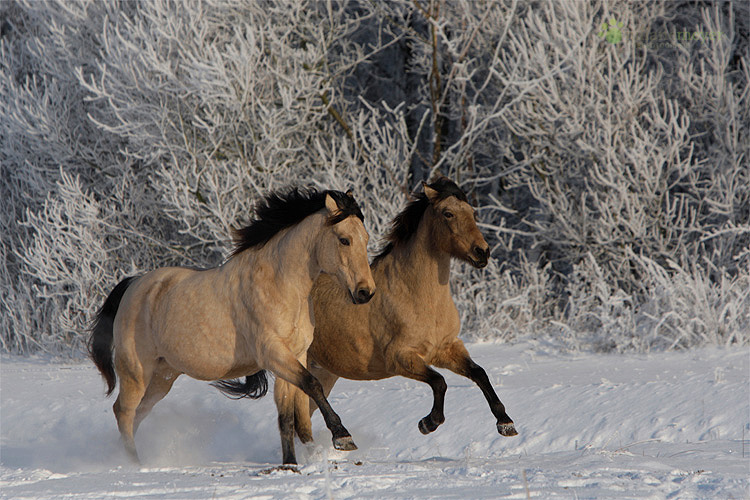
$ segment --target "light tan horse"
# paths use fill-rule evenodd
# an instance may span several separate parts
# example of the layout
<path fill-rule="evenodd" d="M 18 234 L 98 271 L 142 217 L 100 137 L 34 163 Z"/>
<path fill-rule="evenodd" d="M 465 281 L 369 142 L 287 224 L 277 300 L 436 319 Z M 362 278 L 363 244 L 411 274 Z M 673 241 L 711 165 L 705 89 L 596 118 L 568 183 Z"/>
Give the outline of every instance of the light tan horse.
<path fill-rule="evenodd" d="M 356 449 L 349 433 L 327 401 L 320 383 L 305 367 L 305 356 L 313 335 L 313 309 L 310 292 L 316 278 L 324 272 L 350 295 L 350 302 L 365 303 L 376 290 L 365 253 L 368 237 L 363 224 L 361 211 L 351 195 L 335 191 L 317 192 L 294 189 L 285 193 L 268 195 L 256 209 L 256 218 L 250 225 L 237 233 L 236 247 L 231 257 L 220 267 L 201 271 L 175 267 L 158 269 L 137 278 L 129 278 L 117 285 L 100 310 L 92 330 L 89 349 L 93 360 L 107 381 L 109 395 L 115 389 L 116 377 L 120 378 L 120 391 L 113 408 L 124 444 L 131 457 L 138 461 L 133 435 L 139 424 L 157 402 L 165 396 L 178 376 L 182 374 L 208 381 L 247 376 L 246 396 L 261 397 L 267 389 L 264 369 L 301 389 L 320 407 L 337 449 Z"/>
<path fill-rule="evenodd" d="M 467 261 L 479 269 L 488 263 L 489 247 L 475 223 L 475 213 L 463 191 L 446 177 L 440 177 L 431 183 L 423 185 L 423 191 L 395 218 L 388 244 L 371 265 L 379 293 L 366 305 L 354 307 L 346 299 L 346 293 L 331 277 L 320 275 L 312 290 L 316 321 L 314 339 L 308 351 L 308 367 L 321 382 L 327 396 L 339 377 L 360 380 L 375 380 L 399 375 L 429 384 L 433 391 L 434 403 L 431 412 L 419 421 L 419 429 L 424 435 L 433 431 L 444 421 L 444 396 L 447 387 L 444 378 L 429 365 L 448 369 L 475 382 L 482 391 L 496 420 L 496 428 L 501 435 L 512 436 L 517 434 L 514 424 L 492 387 L 485 370 L 473 361 L 458 336 L 460 328 L 459 315 L 450 292 L 450 261 L 452 257 Z M 302 442 L 311 441 L 310 400 L 297 390 L 295 396 L 295 428 Z M 282 414 L 279 419 L 293 418 Z"/>

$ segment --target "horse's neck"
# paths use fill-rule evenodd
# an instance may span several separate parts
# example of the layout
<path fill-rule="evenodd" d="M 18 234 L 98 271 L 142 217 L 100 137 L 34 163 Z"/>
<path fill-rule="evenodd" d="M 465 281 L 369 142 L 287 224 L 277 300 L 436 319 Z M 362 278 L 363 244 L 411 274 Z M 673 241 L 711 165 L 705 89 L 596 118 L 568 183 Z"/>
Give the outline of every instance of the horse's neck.
<path fill-rule="evenodd" d="M 437 249 L 431 239 L 427 225 L 423 222 L 410 240 L 392 252 L 394 263 L 397 267 L 397 277 L 418 293 L 422 298 L 431 295 L 436 299 L 451 300 L 450 291 L 450 255 Z"/>
<path fill-rule="evenodd" d="M 323 225 L 324 217 L 319 214 L 312 214 L 290 228 L 282 230 L 264 245 L 257 249 L 250 249 L 237 256 L 239 272 L 249 282 L 255 281 L 258 268 L 263 268 L 270 272 L 272 276 L 267 276 L 279 287 L 290 287 L 306 297 L 312 288 L 313 283 L 320 273 L 320 267 L 317 260 L 315 249 Z"/>

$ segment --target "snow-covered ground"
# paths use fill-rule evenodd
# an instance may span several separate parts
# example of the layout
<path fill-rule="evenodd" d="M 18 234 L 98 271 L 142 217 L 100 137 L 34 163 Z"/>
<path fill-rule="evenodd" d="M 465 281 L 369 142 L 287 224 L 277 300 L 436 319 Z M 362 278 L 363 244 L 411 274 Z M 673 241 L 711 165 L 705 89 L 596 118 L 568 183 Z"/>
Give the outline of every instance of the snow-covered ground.
<path fill-rule="evenodd" d="M 299 472 L 271 469 L 281 461 L 273 399 L 231 401 L 204 383 L 183 377 L 143 424 L 136 439 L 144 466 L 130 465 L 122 451 L 109 399 L 103 398 L 103 382 L 91 364 L 67 364 L 40 358 L 2 357 L 0 368 L 0 498 L 163 498 L 186 499 L 231 498 L 579 498 L 750 498 L 750 349 L 708 349 L 641 355 L 560 354 L 539 344 L 517 345 L 474 344 L 468 347 L 477 362 L 486 368 L 520 435 L 509 439 L 496 434 L 494 420 L 480 391 L 469 381 L 447 372 L 446 423 L 430 436 L 420 435 L 416 422 L 429 411 L 431 396 L 428 386 L 401 378 L 375 382 L 340 381 L 330 399 L 360 448 L 348 454 L 331 450 L 330 436 L 318 413 L 313 420 L 316 444 L 307 448 L 298 443 Z"/>

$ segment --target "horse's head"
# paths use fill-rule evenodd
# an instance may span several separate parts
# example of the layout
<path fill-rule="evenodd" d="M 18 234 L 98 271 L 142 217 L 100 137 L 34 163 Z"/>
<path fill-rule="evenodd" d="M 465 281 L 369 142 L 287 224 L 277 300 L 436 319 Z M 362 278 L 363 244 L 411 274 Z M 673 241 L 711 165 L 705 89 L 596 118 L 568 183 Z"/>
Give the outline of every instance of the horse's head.
<path fill-rule="evenodd" d="M 466 196 L 456 184 L 444 177 L 440 177 L 430 184 L 423 183 L 424 193 L 430 204 L 424 216 L 429 217 L 433 240 L 439 249 L 457 258 L 468 262 L 477 268 L 482 268 L 487 265 L 490 253 L 488 245 L 476 223 L 476 211 L 468 202 Z"/>
<path fill-rule="evenodd" d="M 341 284 L 348 290 L 353 303 L 360 304 L 368 302 L 375 292 L 376 287 L 371 272 L 367 255 L 367 247 L 369 236 L 364 226 L 362 214 L 355 200 L 350 192 L 344 193 L 333 191 L 328 191 L 325 198 L 325 207 L 328 213 L 321 240 L 318 250 L 318 259 L 322 272 L 335 276 Z"/>

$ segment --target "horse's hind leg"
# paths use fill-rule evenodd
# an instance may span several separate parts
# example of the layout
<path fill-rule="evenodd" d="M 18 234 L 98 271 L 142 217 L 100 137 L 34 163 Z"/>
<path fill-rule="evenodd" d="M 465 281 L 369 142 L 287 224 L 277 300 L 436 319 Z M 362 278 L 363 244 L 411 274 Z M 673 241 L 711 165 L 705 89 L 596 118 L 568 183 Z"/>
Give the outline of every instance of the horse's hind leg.
<path fill-rule="evenodd" d="M 420 420 L 418 428 L 424 435 L 434 431 L 445 421 L 444 412 L 444 398 L 447 387 L 445 380 L 440 374 L 428 366 L 424 360 L 415 350 L 394 350 L 391 356 L 387 356 L 390 361 L 389 371 L 398 375 L 427 383 L 433 391 L 433 406 L 429 414 Z"/>
<path fill-rule="evenodd" d="M 311 406 L 317 408 L 313 401 L 311 405 L 311 399 L 299 389 L 294 387 L 293 393 L 294 407 L 294 430 L 302 443 L 307 443 L 313 441 L 312 432 L 311 413 Z"/>
<path fill-rule="evenodd" d="M 129 455 L 135 462 L 139 462 L 134 441 L 134 424 L 136 411 L 146 391 L 146 387 L 152 374 L 137 363 L 128 363 L 121 359 L 116 359 L 117 372 L 120 378 L 120 389 L 118 397 L 113 406 L 114 411 L 123 443 Z"/>
<path fill-rule="evenodd" d="M 497 420 L 496 426 L 499 433 L 505 436 L 514 436 L 518 434 L 512 420 L 507 414 L 504 406 L 495 392 L 484 369 L 472 360 L 462 341 L 457 340 L 438 353 L 434 363 L 436 366 L 449 369 L 454 372 L 470 379 L 477 384 L 482 391 L 488 403 L 493 414 Z"/>
<path fill-rule="evenodd" d="M 153 373 L 150 381 L 143 397 L 136 410 L 134 422 L 134 433 L 136 432 L 140 424 L 143 420 L 150 412 L 155 404 L 165 397 L 180 374 L 170 366 L 162 358 Z"/>

